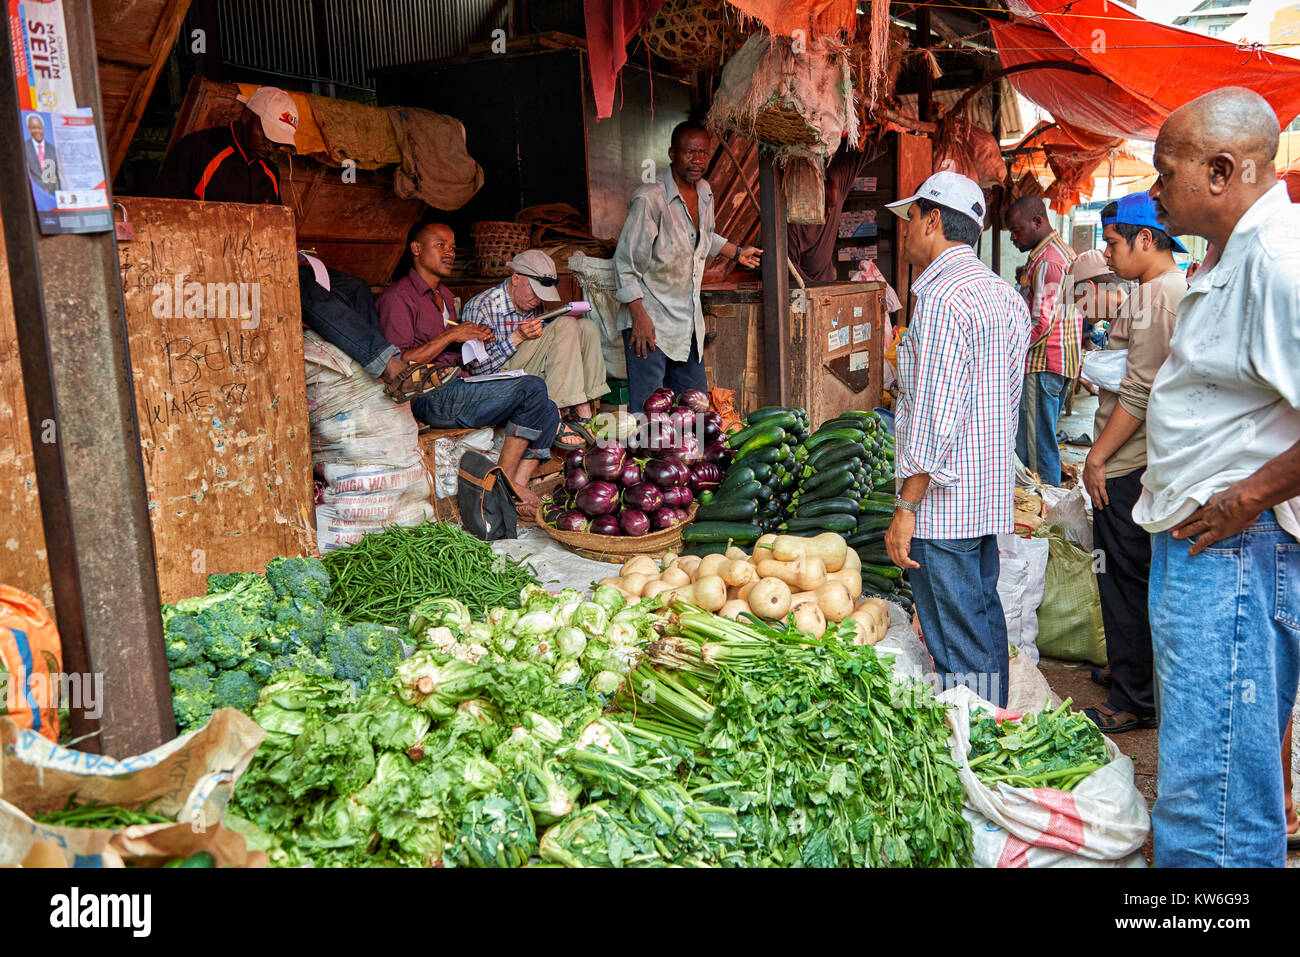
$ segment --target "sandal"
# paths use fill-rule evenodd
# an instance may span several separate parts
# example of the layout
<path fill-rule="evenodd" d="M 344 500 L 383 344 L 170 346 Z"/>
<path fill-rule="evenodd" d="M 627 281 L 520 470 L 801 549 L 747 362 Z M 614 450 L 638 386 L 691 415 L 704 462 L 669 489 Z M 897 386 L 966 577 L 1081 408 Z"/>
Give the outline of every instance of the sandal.
<path fill-rule="evenodd" d="M 558 430 L 552 448 L 564 450 L 566 452 L 584 448 L 595 443 L 595 439 L 584 426 L 570 419 L 561 418 Z M 570 439 L 577 438 L 579 442 L 564 442 L 566 438 Z"/>
<path fill-rule="evenodd" d="M 1092 708 L 1084 709 L 1083 713 L 1105 734 L 1115 734 L 1144 729 L 1152 729 L 1157 727 L 1157 719 L 1153 716 L 1145 718 L 1134 716 L 1126 721 L 1116 721 L 1116 716 L 1122 713 L 1107 702 Z"/>
<path fill-rule="evenodd" d="M 429 363 L 418 364 L 411 363 L 390 380 L 381 379 L 385 395 L 397 403 L 402 403 L 434 391 L 453 379 L 459 374 L 460 367 L 452 365 L 436 367 Z"/>
<path fill-rule="evenodd" d="M 1092 682 L 1108 690 L 1112 687 L 1113 681 L 1109 666 L 1102 668 L 1092 668 L 1090 676 Z"/>

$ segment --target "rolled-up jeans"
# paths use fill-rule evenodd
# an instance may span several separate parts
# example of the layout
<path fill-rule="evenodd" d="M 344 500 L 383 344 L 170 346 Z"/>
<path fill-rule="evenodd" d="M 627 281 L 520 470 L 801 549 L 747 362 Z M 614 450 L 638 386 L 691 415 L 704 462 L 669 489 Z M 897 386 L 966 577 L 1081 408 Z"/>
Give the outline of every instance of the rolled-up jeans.
<path fill-rule="evenodd" d="M 480 428 L 505 423 L 505 434 L 527 439 L 530 444 L 522 457 L 547 461 L 559 427 L 559 413 L 555 404 L 548 398 L 545 382 L 537 376 L 525 375 L 516 377 L 482 382 L 468 382 L 463 377 L 452 380 L 437 390 L 412 400 L 411 407 L 416 418 L 435 428 Z"/>
<path fill-rule="evenodd" d="M 997 591 L 1000 563 L 995 534 L 965 539 L 912 539 L 910 555 L 921 566 L 910 573 L 915 605 L 926 647 L 935 661 L 936 674 L 934 684 L 945 689 L 962 684 L 999 707 L 1006 707 L 1009 687 L 1009 651 L 1005 617 Z"/>
<path fill-rule="evenodd" d="M 324 289 L 315 279 L 311 269 L 300 266 L 299 278 L 303 322 L 316 333 L 363 366 L 366 372 L 376 378 L 380 377 L 390 359 L 399 353 L 398 348 L 387 341 L 380 330 L 376 305 L 368 284 L 362 279 L 329 269 L 330 290 Z"/>
<path fill-rule="evenodd" d="M 1016 450 L 1020 460 L 1046 484 L 1061 486 L 1060 450 L 1057 440 L 1057 427 L 1061 412 L 1068 380 L 1061 375 L 1050 372 L 1033 372 L 1025 375 L 1020 406 Z"/>
<path fill-rule="evenodd" d="M 1252 526 L 1192 557 L 1189 539 L 1173 539 L 1170 530 L 1153 534 L 1149 594 L 1159 725 L 1158 798 L 1153 810 L 1154 864 L 1160 867 L 1283 867 L 1286 859 L 1284 797 L 1280 751 L 1300 680 L 1300 543 L 1279 526 L 1269 509 Z"/>

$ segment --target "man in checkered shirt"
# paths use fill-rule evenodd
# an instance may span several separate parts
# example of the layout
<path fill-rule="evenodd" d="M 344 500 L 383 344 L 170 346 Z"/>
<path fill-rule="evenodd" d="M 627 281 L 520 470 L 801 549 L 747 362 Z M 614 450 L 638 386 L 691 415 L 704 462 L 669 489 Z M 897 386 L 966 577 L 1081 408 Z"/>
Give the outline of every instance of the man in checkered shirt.
<path fill-rule="evenodd" d="M 1005 619 L 996 588 L 1000 570 L 996 534 L 1014 531 L 1015 438 L 1030 319 L 1023 297 L 982 263 L 972 248 L 983 228 L 985 196 L 975 182 L 952 171 L 931 175 L 915 195 L 887 206 L 905 220 L 902 255 L 920 274 L 911 286 L 917 300 L 911 323 L 897 350 L 901 395 L 896 424 L 898 496 L 893 520 L 885 537 L 893 563 L 908 570 L 925 642 L 945 688 L 964 683 L 1002 707 L 1007 702 L 1008 643 Z"/>

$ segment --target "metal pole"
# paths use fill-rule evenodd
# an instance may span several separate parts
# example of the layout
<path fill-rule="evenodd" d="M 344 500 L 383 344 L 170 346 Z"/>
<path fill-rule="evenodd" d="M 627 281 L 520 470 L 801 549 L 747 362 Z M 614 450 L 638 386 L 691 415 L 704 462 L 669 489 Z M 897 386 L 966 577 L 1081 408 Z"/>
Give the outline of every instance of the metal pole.
<path fill-rule="evenodd" d="M 20 355 L 50 573 L 66 673 L 80 676 L 81 689 L 96 687 L 95 676 L 102 676 L 102 701 L 83 700 L 70 711 L 72 734 L 99 732 L 81 747 L 117 757 L 143 753 L 175 735 L 159 610 L 159 595 L 114 233 L 40 235 L 26 175 L 0 177 L 0 196 Z M 102 157 L 106 158 L 90 0 L 63 0 L 77 103 L 95 108 Z M 25 169 L 12 58 L 0 70 L 0 145 L 0 163 L 7 170 Z M 6 55 L 13 49 L 7 16 L 3 25 Z"/>
<path fill-rule="evenodd" d="M 789 405 L 791 386 L 790 361 L 789 280 L 787 226 L 784 194 L 777 177 L 774 159 L 759 152 L 759 196 L 761 211 L 761 238 L 762 258 L 765 400 L 767 404 Z"/>

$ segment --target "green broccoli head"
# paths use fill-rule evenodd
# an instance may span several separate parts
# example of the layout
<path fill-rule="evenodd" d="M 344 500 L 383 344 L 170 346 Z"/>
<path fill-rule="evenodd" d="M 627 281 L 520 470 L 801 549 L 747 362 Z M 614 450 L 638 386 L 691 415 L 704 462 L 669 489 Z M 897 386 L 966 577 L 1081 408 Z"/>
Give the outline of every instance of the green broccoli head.
<path fill-rule="evenodd" d="M 248 674 L 260 687 L 268 682 L 275 669 L 273 656 L 263 653 L 256 653 L 238 664 L 237 670 Z"/>
<path fill-rule="evenodd" d="M 297 598 L 322 604 L 329 596 L 331 585 L 329 574 L 318 559 L 297 557 L 293 558 L 275 557 L 266 565 L 266 578 L 278 598 Z"/>
<path fill-rule="evenodd" d="M 378 683 L 393 676 L 396 665 L 402 658 L 401 645 L 396 633 L 376 624 L 359 623 L 342 632 L 333 630 L 325 635 L 325 657 L 334 667 L 336 677 L 357 682 L 364 691 L 373 682 Z"/>
<path fill-rule="evenodd" d="M 165 615 L 164 634 L 166 646 L 166 656 L 169 668 L 183 668 L 194 664 L 202 658 L 205 644 L 205 635 L 195 617 L 179 613 Z"/>
<path fill-rule="evenodd" d="M 290 654 L 273 657 L 271 661 L 272 673 L 276 674 L 286 671 L 299 671 L 307 675 L 322 677 L 334 677 L 335 669 L 330 663 L 319 658 L 304 649 Z"/>
<path fill-rule="evenodd" d="M 212 683 L 213 708 L 228 707 L 247 712 L 257 705 L 260 693 L 260 687 L 249 674 L 242 670 L 223 671 Z"/>
<path fill-rule="evenodd" d="M 255 615 L 246 607 L 235 602 L 223 602 L 201 611 L 194 617 L 204 636 L 204 656 L 223 669 L 233 668 L 255 651 L 255 639 L 269 627 L 266 620 Z"/>
<path fill-rule="evenodd" d="M 183 731 L 206 722 L 213 712 L 215 698 L 211 673 L 201 665 L 176 669 L 170 673 L 174 710 L 178 726 Z"/>
<path fill-rule="evenodd" d="M 183 613 L 196 614 L 210 608 L 227 604 L 243 605 L 254 616 L 265 616 L 276 596 L 268 582 L 256 573 L 246 572 L 223 575 L 208 576 L 208 592 L 202 596 L 183 599 L 175 604 L 175 609 Z"/>
<path fill-rule="evenodd" d="M 310 599 L 287 598 L 278 600 L 273 607 L 274 617 L 273 624 L 259 640 L 259 644 L 264 650 L 273 654 L 287 654 L 299 648 L 307 648 L 318 653 L 323 643 L 324 635 L 331 622 L 332 613 L 323 603 Z"/>

